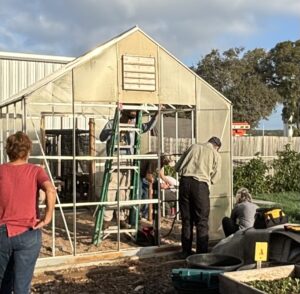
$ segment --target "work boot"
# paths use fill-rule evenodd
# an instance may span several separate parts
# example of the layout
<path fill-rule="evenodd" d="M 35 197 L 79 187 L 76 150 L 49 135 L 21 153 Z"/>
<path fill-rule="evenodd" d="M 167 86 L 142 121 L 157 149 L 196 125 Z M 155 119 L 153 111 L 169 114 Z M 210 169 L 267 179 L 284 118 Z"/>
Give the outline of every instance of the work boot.
<path fill-rule="evenodd" d="M 196 252 L 197 254 L 206 253 L 208 252 L 208 240 L 209 240 L 208 236 L 204 236 L 200 237 L 197 237 L 196 248 Z"/>
<path fill-rule="evenodd" d="M 195 254 L 195 253 L 193 250 L 189 252 L 183 251 L 180 252 L 175 256 L 179 259 L 185 259 L 190 256 Z"/>

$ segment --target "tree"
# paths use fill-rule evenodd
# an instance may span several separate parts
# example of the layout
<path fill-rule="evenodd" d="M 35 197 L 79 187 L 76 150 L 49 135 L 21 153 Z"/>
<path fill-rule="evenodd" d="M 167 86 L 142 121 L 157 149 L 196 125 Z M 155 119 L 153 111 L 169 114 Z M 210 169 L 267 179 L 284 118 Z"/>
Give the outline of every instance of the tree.
<path fill-rule="evenodd" d="M 266 82 L 266 73 L 267 69 L 265 61 L 267 54 L 263 49 L 254 49 L 243 54 L 245 48 L 232 48 L 220 54 L 219 50 L 213 50 L 201 60 L 199 62 L 196 68 L 193 68 L 195 72 L 219 91 L 233 103 L 233 119 L 236 121 L 247 121 L 253 127 L 257 126 L 258 122 L 262 119 L 270 115 L 280 97 L 277 93 L 276 89 L 270 87 Z"/>
<path fill-rule="evenodd" d="M 281 101 L 284 106 L 282 114 L 283 122 L 295 125 L 299 134 L 300 128 L 300 40 L 295 42 L 287 41 L 279 43 L 269 52 L 268 58 L 266 58 L 266 72 L 267 82 L 278 91 L 281 97 Z"/>

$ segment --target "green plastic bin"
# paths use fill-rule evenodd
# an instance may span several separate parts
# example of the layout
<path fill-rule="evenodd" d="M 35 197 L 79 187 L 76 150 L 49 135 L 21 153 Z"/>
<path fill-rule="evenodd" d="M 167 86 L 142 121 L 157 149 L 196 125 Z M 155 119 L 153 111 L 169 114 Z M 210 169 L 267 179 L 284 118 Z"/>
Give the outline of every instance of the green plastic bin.
<path fill-rule="evenodd" d="M 218 289 L 219 285 L 219 277 L 218 279 L 219 274 L 225 271 L 221 270 L 197 269 L 183 268 L 173 269 L 171 274 L 173 286 L 177 291 L 177 293 L 184 294 L 194 293 L 209 294 L 215 294 L 219 293 Z"/>

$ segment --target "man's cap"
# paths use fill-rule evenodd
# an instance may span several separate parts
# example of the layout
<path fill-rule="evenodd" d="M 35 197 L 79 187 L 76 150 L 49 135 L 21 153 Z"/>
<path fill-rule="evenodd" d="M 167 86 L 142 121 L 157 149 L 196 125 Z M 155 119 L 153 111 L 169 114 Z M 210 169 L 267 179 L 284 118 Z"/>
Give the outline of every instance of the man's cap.
<path fill-rule="evenodd" d="M 222 144 L 220 139 L 217 137 L 212 137 L 207 141 L 210 143 L 214 145 L 215 145 L 220 148 Z"/>

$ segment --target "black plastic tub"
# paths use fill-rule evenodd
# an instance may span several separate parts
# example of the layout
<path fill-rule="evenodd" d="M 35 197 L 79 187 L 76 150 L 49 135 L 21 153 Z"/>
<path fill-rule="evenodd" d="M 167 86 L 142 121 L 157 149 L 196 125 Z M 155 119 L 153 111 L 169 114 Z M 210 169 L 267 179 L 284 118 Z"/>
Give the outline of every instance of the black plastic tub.
<path fill-rule="evenodd" d="M 193 268 L 204 269 L 208 269 L 221 270 L 225 272 L 229 271 L 233 271 L 237 269 L 243 265 L 243 261 L 239 258 L 226 255 L 215 254 L 209 253 L 205 253 L 207 254 L 197 254 L 189 256 L 186 260 L 188 267 Z"/>

